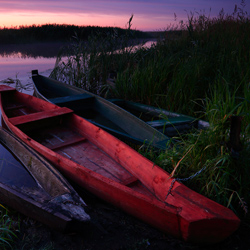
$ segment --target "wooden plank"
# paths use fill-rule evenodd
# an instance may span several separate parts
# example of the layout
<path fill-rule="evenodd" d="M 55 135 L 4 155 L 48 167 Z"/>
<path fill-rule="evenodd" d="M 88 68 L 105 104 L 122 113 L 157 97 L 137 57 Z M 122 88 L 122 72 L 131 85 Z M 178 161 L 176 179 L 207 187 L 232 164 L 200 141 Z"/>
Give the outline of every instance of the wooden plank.
<path fill-rule="evenodd" d="M 27 106 L 23 105 L 17 105 L 13 106 L 8 106 L 4 108 L 6 112 L 7 111 L 18 109 L 24 108 Z"/>
<path fill-rule="evenodd" d="M 36 130 L 34 130 L 28 135 L 40 143 L 49 148 L 53 150 L 57 150 L 56 146 L 67 141 L 76 141 L 81 139 L 83 142 L 85 137 L 80 134 L 70 130 L 62 123 L 58 127 L 56 122 L 53 123 L 52 121 L 51 126 L 46 126 L 42 127 L 39 131 L 39 133 L 36 133 Z M 57 149 L 60 150 L 60 147 Z"/>
<path fill-rule="evenodd" d="M 153 127 L 158 127 L 162 126 L 166 125 L 164 126 L 171 124 L 169 121 L 163 119 L 161 120 L 148 121 L 147 124 Z"/>
<path fill-rule="evenodd" d="M 67 154 L 71 159 L 79 164 L 84 166 L 89 169 L 98 173 L 102 173 L 102 175 L 124 184 L 131 182 L 131 177 L 133 177 L 129 172 L 116 162 L 109 156 L 92 144 L 90 143 L 83 143 L 79 144 L 76 144 L 72 147 L 64 147 L 61 151 Z"/>
<path fill-rule="evenodd" d="M 149 121 L 146 123 L 153 127 L 165 126 L 170 125 L 185 124 L 189 124 L 195 120 L 193 119 L 186 118 L 180 117 L 175 117 L 171 118 L 171 117 L 167 119 L 163 119 L 157 120 Z"/>
<path fill-rule="evenodd" d="M 130 186 L 135 184 L 139 181 L 138 180 L 136 177 L 132 176 L 131 177 L 126 179 L 127 180 L 121 181 L 121 185 L 122 184 L 126 186 Z"/>
<path fill-rule="evenodd" d="M 36 121 L 48 118 L 62 115 L 72 113 L 74 112 L 72 110 L 65 107 L 62 108 L 54 109 L 46 111 L 38 112 L 26 115 L 9 118 L 9 120 L 12 124 L 16 126 L 22 124 L 34 121 Z"/>
<path fill-rule="evenodd" d="M 63 142 L 53 145 L 49 145 L 48 148 L 50 148 L 52 150 L 57 150 L 57 149 L 72 145 L 80 142 L 86 141 L 86 138 L 84 137 L 80 137 L 78 138 L 73 138 Z"/>

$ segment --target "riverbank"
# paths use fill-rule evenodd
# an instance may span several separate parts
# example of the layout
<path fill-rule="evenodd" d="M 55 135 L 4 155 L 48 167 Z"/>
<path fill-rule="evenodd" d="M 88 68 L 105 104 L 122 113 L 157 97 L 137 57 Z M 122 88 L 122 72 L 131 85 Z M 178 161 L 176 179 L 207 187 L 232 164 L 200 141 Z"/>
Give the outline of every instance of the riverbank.
<path fill-rule="evenodd" d="M 33 249 L 40 250 L 106 250 L 166 250 L 242 250 L 248 250 L 250 245 L 249 235 L 250 231 L 244 223 L 240 228 L 230 237 L 223 242 L 215 245 L 207 246 L 201 246 L 184 242 L 162 232 L 146 224 L 88 193 L 77 190 L 89 206 L 88 211 L 92 219 L 93 225 L 85 231 L 69 234 L 64 234 L 53 230 L 33 220 L 21 216 L 20 232 L 18 235 L 18 239 L 13 246 L 13 250 L 18 250 L 25 249 L 29 250 Z"/>
<path fill-rule="evenodd" d="M 241 11 L 236 12 L 231 16 L 220 16 L 216 19 L 211 19 L 204 16 L 190 17 L 187 34 L 178 40 L 166 39 L 149 49 L 142 48 L 136 52 L 126 49 L 122 53 L 110 52 L 115 42 L 109 37 L 105 40 L 93 39 L 90 43 L 91 47 L 88 51 L 81 43 L 74 47 L 75 55 L 69 54 L 65 61 L 58 59 L 56 74 L 57 77 L 92 91 L 100 91 L 100 84 L 103 84 L 102 94 L 113 94 L 115 98 L 121 98 L 155 106 L 206 120 L 211 125 L 209 129 L 201 131 L 193 131 L 189 134 L 177 138 L 178 142 L 172 147 L 158 155 L 153 152 L 141 152 L 156 164 L 170 173 L 176 169 L 174 177 L 186 180 L 185 185 L 207 197 L 233 210 L 242 220 L 241 228 L 231 237 L 221 244 L 211 247 L 215 249 L 249 249 L 249 214 L 248 209 L 250 202 L 249 169 L 250 161 L 250 132 L 249 121 L 250 98 L 249 50 L 249 17 Z M 36 238 L 30 239 L 31 231 L 39 230 L 37 239 L 44 237 L 51 248 L 55 245 L 55 249 L 61 248 L 57 244 L 65 245 L 69 249 L 76 244 L 83 249 L 97 249 L 103 245 L 109 249 L 159 249 L 158 242 L 165 249 L 207 249 L 211 248 L 191 245 L 181 242 L 153 229 L 103 202 L 96 201 L 93 196 L 88 202 L 90 213 L 99 225 L 98 230 L 89 229 L 90 236 L 85 232 L 78 234 L 70 235 L 67 244 L 63 241 L 69 236 L 54 232 L 36 223 L 22 224 L 19 242 L 26 238 L 35 246 Z M 230 143 L 230 120 L 232 116 L 242 116 L 239 139 L 241 147 L 236 152 Z M 114 76 L 114 89 L 105 84 L 111 72 Z M 40 68 L 33 64 L 32 69 L 36 68 L 41 72 Z M 21 223 L 31 220 L 24 218 Z M 84 192 L 83 199 L 88 199 Z"/>

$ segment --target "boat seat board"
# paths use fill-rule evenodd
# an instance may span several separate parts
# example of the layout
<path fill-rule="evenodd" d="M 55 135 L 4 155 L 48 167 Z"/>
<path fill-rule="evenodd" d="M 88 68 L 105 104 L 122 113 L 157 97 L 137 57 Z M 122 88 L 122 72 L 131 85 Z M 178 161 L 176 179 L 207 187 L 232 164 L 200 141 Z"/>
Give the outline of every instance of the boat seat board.
<path fill-rule="evenodd" d="M 47 118 L 54 117 L 67 114 L 73 113 L 73 111 L 72 110 L 65 107 L 61 108 L 38 112 L 26 115 L 9 118 L 9 120 L 12 124 L 16 126 L 18 125 L 27 123 L 35 121 L 42 120 Z"/>
<path fill-rule="evenodd" d="M 52 98 L 48 100 L 53 103 L 58 105 L 60 104 L 72 102 L 78 101 L 82 100 L 80 101 L 89 100 L 87 101 L 94 99 L 94 97 L 86 93 L 82 94 L 76 95 L 71 95 L 62 97 Z"/>
<path fill-rule="evenodd" d="M 139 181 L 136 177 L 132 176 L 131 177 L 126 179 L 127 180 L 121 181 L 121 185 L 122 184 L 126 186 L 132 186 L 132 185 L 137 183 Z"/>
<path fill-rule="evenodd" d="M 146 123 L 153 127 L 158 127 L 163 126 L 174 125 L 190 123 L 194 121 L 195 120 L 190 118 L 176 117 L 172 117 L 167 119 L 163 119 L 157 120 L 149 121 Z"/>
<path fill-rule="evenodd" d="M 77 137 L 79 138 L 75 138 L 69 139 L 66 141 L 59 143 L 58 143 L 55 145 L 49 145 L 48 148 L 52 150 L 55 150 L 65 147 L 81 142 L 86 141 L 86 138 L 84 137 Z"/>

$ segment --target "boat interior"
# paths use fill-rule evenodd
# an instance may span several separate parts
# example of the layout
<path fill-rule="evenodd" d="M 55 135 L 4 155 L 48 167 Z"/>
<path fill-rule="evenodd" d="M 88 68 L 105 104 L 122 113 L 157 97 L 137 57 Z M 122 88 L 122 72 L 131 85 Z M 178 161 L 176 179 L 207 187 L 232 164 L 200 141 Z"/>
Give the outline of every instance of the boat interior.
<path fill-rule="evenodd" d="M 152 196 L 149 190 L 143 186 L 141 182 L 128 171 L 113 159 L 106 153 L 91 142 L 85 135 L 84 131 L 81 131 L 72 125 L 72 111 L 67 108 L 62 108 L 58 107 L 53 109 L 43 110 L 39 106 L 29 104 L 29 99 L 21 98 L 23 97 L 16 92 L 11 95 L 4 95 L 3 108 L 11 123 L 27 134 L 31 138 L 44 146 L 65 157 L 107 178 L 115 181 L 123 185 L 130 187 L 139 192 Z"/>

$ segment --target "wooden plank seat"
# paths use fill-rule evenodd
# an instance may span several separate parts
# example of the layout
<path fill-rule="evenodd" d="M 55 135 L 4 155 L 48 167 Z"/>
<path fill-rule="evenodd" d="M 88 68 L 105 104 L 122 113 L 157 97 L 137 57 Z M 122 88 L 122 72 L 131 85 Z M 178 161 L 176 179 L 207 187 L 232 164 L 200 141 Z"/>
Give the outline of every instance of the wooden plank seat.
<path fill-rule="evenodd" d="M 185 124 L 190 124 L 190 123 L 195 121 L 195 120 L 190 118 L 176 117 L 170 117 L 172 118 L 165 119 L 161 119 L 157 120 L 149 121 L 146 123 L 153 127 L 159 127 L 172 125 Z"/>
<path fill-rule="evenodd" d="M 42 120 L 47 118 L 54 117 L 67 114 L 73 113 L 74 112 L 70 109 L 65 107 L 61 108 L 59 108 L 46 111 L 44 111 L 33 113 L 26 115 L 18 116 L 10 118 L 9 119 L 9 120 L 12 124 L 16 126 L 22 124 L 28 123 L 30 122 Z"/>
<path fill-rule="evenodd" d="M 121 181 L 121 185 L 122 184 L 126 186 L 131 186 L 137 183 L 138 181 L 138 179 L 136 177 L 132 176 L 130 176 L 130 177 L 123 181 Z"/>
<path fill-rule="evenodd" d="M 48 145 L 47 147 L 52 150 L 55 150 L 65 147 L 81 142 L 86 141 L 86 138 L 84 137 L 79 137 L 71 139 L 70 139 L 66 141 L 58 143 L 54 145 Z"/>
<path fill-rule="evenodd" d="M 53 98 L 49 99 L 49 101 L 55 104 L 60 105 L 65 104 L 63 103 L 68 103 L 78 101 L 83 101 L 88 100 L 86 101 L 93 100 L 94 98 L 94 97 L 86 93 L 82 93 L 84 94 L 75 95 L 71 95 L 62 97 Z"/>

